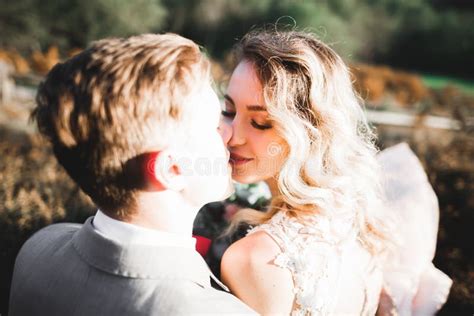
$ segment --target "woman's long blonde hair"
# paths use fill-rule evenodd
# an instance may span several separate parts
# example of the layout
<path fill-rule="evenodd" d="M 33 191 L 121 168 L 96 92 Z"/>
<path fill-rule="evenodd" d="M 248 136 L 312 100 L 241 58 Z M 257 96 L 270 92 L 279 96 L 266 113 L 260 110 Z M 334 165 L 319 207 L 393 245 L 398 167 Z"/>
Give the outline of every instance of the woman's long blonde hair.
<path fill-rule="evenodd" d="M 252 63 L 262 84 L 265 103 L 269 114 L 280 134 L 288 144 L 288 155 L 280 173 L 276 175 L 280 196 L 274 198 L 267 212 L 244 210 L 237 213 L 232 222 L 231 228 L 237 227 L 239 223 L 260 224 L 267 221 L 278 212 L 283 210 L 297 218 L 307 214 L 317 214 L 330 217 L 349 212 L 355 216 L 355 228 L 363 245 L 374 255 L 383 252 L 389 239 L 389 232 L 381 211 L 379 166 L 375 158 L 376 151 L 375 136 L 368 124 L 359 98 L 354 91 L 348 69 L 337 53 L 310 33 L 297 31 L 277 31 L 257 30 L 249 33 L 242 39 L 236 49 L 238 60 Z"/>

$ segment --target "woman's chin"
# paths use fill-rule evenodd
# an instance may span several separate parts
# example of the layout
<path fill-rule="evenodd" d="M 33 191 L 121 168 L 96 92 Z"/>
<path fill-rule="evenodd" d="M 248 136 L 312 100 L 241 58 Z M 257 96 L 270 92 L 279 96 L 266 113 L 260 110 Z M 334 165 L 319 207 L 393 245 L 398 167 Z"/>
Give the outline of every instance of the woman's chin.
<path fill-rule="evenodd" d="M 233 173 L 232 176 L 232 180 L 242 184 L 251 184 L 256 183 L 262 181 L 266 180 L 261 178 L 255 175 L 249 174 L 237 174 Z"/>

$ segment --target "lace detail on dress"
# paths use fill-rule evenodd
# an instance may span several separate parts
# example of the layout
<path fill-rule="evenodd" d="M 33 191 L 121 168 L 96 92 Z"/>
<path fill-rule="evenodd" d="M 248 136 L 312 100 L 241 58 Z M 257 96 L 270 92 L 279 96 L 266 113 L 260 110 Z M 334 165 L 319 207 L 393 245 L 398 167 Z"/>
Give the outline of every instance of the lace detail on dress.
<path fill-rule="evenodd" d="M 283 251 L 275 258 L 274 263 L 279 267 L 289 269 L 293 276 L 296 307 L 292 310 L 292 315 L 330 315 L 336 303 L 340 280 L 342 260 L 342 251 L 348 241 L 355 241 L 356 237 L 353 227 L 353 217 L 339 217 L 337 221 L 321 216 L 308 216 L 299 221 L 288 216 L 284 212 L 279 212 L 267 223 L 258 226 L 250 230 L 249 234 L 262 230 L 269 234 L 277 243 Z"/>

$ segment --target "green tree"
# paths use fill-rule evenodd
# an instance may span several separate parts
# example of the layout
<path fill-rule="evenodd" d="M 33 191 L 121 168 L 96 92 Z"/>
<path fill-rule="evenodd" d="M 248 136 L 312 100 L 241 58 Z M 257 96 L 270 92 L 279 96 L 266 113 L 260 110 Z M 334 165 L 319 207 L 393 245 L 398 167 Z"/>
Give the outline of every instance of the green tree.
<path fill-rule="evenodd" d="M 0 0 L 0 27 L 2 34 L 0 38 L 0 46 L 4 47 L 15 48 L 22 50 L 31 46 L 32 44 L 37 42 L 47 34 L 45 27 L 41 25 L 37 10 L 32 10 L 35 6 L 37 0 L 18 0 L 14 1 L 4 0 Z"/>
<path fill-rule="evenodd" d="M 90 41 L 109 36 L 126 36 L 134 34 L 153 31 L 159 29 L 166 15 L 166 10 L 159 0 L 136 0 L 132 1 L 124 0 L 96 0 L 92 1 L 70 0 L 57 0 L 46 5 L 38 0 L 37 5 L 41 22 L 49 32 L 48 38 L 42 43 L 47 44 L 58 44 L 65 47 L 85 47 Z"/>

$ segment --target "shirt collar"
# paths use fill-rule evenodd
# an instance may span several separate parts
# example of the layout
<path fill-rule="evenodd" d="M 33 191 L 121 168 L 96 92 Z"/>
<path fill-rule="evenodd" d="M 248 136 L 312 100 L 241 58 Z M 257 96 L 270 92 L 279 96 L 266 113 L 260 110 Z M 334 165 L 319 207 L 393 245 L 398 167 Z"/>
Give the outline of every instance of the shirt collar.
<path fill-rule="evenodd" d="M 166 247 L 181 247 L 195 249 L 196 243 L 195 238 L 173 233 L 171 233 L 143 227 L 117 220 L 110 217 L 105 214 L 100 210 L 98 210 L 93 220 L 93 228 L 105 236 L 123 244 L 138 245 L 136 244 Z"/>
<path fill-rule="evenodd" d="M 72 241 L 73 246 L 81 258 L 89 264 L 100 270 L 113 274 L 129 278 L 148 279 L 158 279 L 167 278 L 186 279 L 191 280 L 203 287 L 210 287 L 210 279 L 211 273 L 204 260 L 195 250 L 182 247 L 164 247 L 153 245 L 149 245 L 139 244 L 135 245 L 127 244 L 122 244 L 118 241 L 108 238 L 95 229 L 92 224 L 93 217 L 89 217 L 80 230 L 75 232 Z"/>

